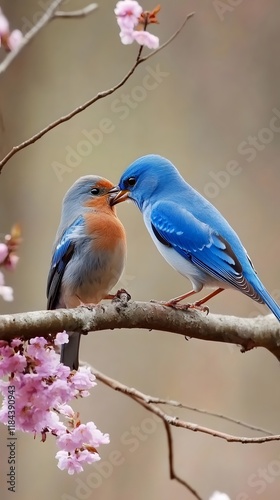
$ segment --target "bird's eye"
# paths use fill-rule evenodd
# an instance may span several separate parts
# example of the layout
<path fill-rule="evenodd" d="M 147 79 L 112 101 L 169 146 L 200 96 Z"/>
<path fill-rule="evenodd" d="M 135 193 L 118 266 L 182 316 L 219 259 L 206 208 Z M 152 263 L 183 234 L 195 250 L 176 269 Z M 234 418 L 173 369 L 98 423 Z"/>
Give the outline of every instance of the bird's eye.
<path fill-rule="evenodd" d="M 135 177 L 131 177 L 127 179 L 126 182 L 127 187 L 132 187 L 134 186 L 136 182 L 136 178 Z"/>
<path fill-rule="evenodd" d="M 100 193 L 100 189 L 98 188 L 92 188 L 91 190 L 91 194 L 94 195 L 98 195 Z"/>

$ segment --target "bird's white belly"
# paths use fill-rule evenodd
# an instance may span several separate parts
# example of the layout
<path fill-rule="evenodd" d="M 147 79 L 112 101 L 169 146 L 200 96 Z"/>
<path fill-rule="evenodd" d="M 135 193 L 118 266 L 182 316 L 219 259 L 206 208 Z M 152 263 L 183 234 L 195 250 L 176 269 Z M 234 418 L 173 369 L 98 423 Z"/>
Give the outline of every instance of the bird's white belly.
<path fill-rule="evenodd" d="M 185 277 L 187 277 L 191 282 L 194 290 L 197 292 L 201 291 L 204 286 L 210 288 L 214 288 L 219 287 L 221 283 L 202 270 L 200 269 L 178 253 L 174 248 L 165 245 L 158 240 L 154 233 L 152 229 L 149 215 L 147 216 L 144 215 L 144 221 L 154 243 L 161 254 L 168 263 L 178 272 Z"/>

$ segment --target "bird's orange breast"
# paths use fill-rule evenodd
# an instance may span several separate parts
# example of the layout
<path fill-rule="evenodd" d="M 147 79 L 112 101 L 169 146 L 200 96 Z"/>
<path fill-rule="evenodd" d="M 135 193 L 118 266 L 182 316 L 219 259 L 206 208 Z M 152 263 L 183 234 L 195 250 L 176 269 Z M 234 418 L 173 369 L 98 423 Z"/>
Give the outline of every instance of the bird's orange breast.
<path fill-rule="evenodd" d="M 95 209 L 85 215 L 87 234 L 92 237 L 94 241 L 95 250 L 106 251 L 114 250 L 118 246 L 123 246 L 125 253 L 126 241 L 126 236 L 124 228 L 122 224 L 115 214 L 115 213 L 109 205 L 105 208 L 104 205 L 98 210 L 96 200 L 93 207 Z"/>

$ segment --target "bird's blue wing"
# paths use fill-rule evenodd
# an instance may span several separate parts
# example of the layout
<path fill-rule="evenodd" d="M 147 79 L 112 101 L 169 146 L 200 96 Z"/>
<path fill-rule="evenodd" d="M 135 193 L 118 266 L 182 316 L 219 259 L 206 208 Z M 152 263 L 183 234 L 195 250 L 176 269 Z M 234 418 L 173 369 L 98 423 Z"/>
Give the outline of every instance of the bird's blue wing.
<path fill-rule="evenodd" d="M 222 283 L 227 283 L 234 287 L 255 300 L 264 303 L 260 296 L 244 276 L 242 266 L 229 242 L 225 240 L 222 236 L 208 225 L 200 221 L 191 213 L 175 202 L 167 201 L 163 201 L 156 204 L 151 213 L 151 219 L 152 229 L 156 237 L 161 243 L 173 248 L 183 257 L 208 274 Z M 247 259 L 245 249 L 244 254 Z"/>
<path fill-rule="evenodd" d="M 60 286 L 65 269 L 73 254 L 75 247 L 75 241 L 73 237 L 79 228 L 84 225 L 84 220 L 83 216 L 80 216 L 68 227 L 62 235 L 55 248 L 54 251 L 49 272 L 47 286 L 47 309 L 55 309 L 59 301 Z"/>

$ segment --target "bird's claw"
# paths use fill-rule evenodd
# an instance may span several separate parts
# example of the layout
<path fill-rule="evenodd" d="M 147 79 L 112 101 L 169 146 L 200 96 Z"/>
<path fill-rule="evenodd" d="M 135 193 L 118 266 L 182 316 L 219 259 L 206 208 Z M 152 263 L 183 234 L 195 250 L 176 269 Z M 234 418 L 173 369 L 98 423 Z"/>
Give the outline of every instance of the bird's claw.
<path fill-rule="evenodd" d="M 185 309 L 189 307 L 189 305 L 187 304 L 185 305 L 177 304 L 176 301 L 161 301 L 153 299 L 152 300 L 151 298 L 150 303 L 158 304 L 163 306 L 170 307 L 176 309 Z"/>
<path fill-rule="evenodd" d="M 200 305 L 199 303 L 192 303 L 194 304 L 189 304 L 189 308 L 191 309 L 195 309 L 202 312 L 206 313 L 206 315 L 208 315 L 210 311 L 209 307 L 204 305 Z"/>
<path fill-rule="evenodd" d="M 163 306 L 170 307 L 179 310 L 186 310 L 192 305 L 190 304 L 180 304 L 177 302 L 172 300 L 165 302 L 167 301 L 160 301 L 152 299 L 149 301 L 152 303 L 159 304 Z"/>
<path fill-rule="evenodd" d="M 208 315 L 210 310 L 208 306 L 202 305 L 200 305 L 198 301 L 197 303 L 179 304 L 176 300 L 164 301 L 150 300 L 150 302 L 155 303 L 178 310 L 186 311 L 190 309 L 194 309 L 205 313 Z"/>
<path fill-rule="evenodd" d="M 241 346 L 240 351 L 242 353 L 244 353 L 256 347 L 256 343 L 251 339 L 249 339 L 246 343 Z"/>
<path fill-rule="evenodd" d="M 131 300 L 131 296 L 125 289 L 121 289 L 116 292 L 116 294 L 112 297 L 112 301 L 114 302 L 119 301 L 123 303 L 123 304 L 127 304 L 128 301 Z"/>
<path fill-rule="evenodd" d="M 96 308 L 96 304 L 91 303 L 87 304 L 81 302 L 79 306 L 80 307 L 86 309 L 90 311 L 92 311 Z"/>

